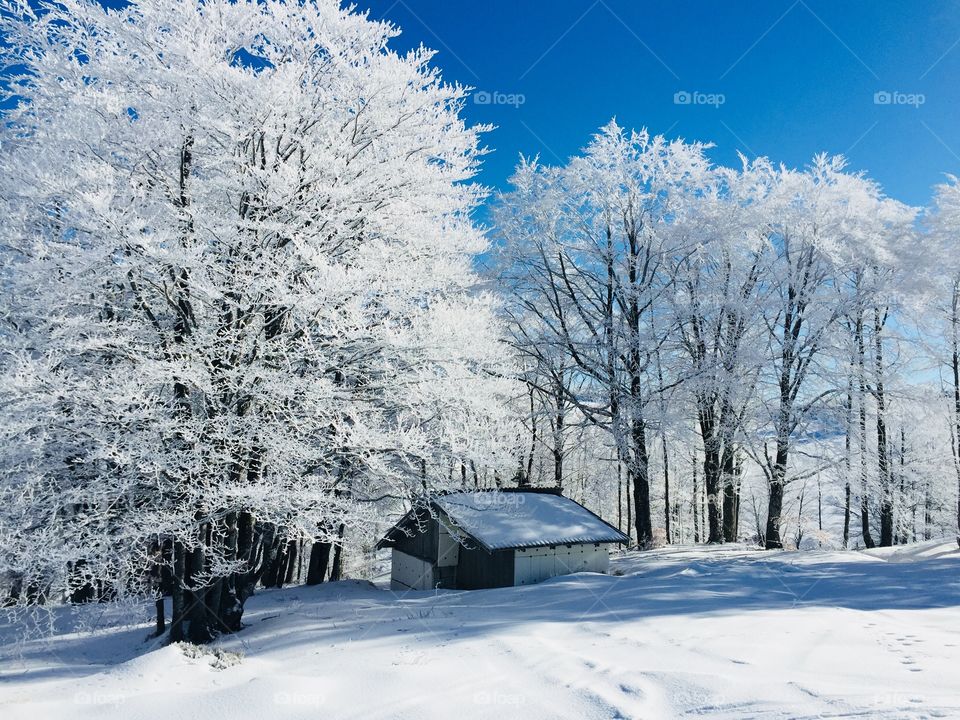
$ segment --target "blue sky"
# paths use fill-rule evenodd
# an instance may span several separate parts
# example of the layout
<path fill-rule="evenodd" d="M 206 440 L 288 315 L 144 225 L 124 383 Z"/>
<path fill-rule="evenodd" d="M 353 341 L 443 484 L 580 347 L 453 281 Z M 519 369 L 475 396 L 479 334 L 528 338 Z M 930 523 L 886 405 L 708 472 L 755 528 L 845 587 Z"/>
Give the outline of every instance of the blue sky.
<path fill-rule="evenodd" d="M 935 0 L 788 0 L 715 2 L 711 0 L 485 0 L 476 3 L 447 0 L 355 0 L 359 7 L 399 25 L 403 32 L 393 46 L 402 49 L 423 44 L 438 51 L 435 61 L 447 79 L 475 87 L 482 102 L 468 102 L 465 112 L 469 122 L 497 124 L 485 141 L 494 152 L 486 157 L 480 181 L 494 187 L 504 187 L 519 154 L 539 154 L 544 162 L 556 163 L 577 152 L 597 129 L 615 115 L 621 125 L 718 145 L 710 154 L 717 163 L 735 164 L 737 150 L 799 167 L 820 151 L 847 155 L 852 169 L 864 170 L 880 182 L 888 194 L 909 203 L 924 204 L 945 172 L 960 172 L 960 2 Z"/>

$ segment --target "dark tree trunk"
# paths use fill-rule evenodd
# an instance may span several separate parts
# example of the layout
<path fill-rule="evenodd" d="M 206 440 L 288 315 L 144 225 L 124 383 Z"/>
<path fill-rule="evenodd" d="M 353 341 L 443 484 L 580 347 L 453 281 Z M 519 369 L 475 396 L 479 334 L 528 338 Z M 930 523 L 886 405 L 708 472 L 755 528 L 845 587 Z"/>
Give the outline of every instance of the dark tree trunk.
<path fill-rule="evenodd" d="M 265 579 L 264 584 L 268 587 L 282 588 L 287 575 L 288 570 L 292 555 L 291 541 L 277 539 L 278 548 L 276 558 L 275 565 L 270 574 L 268 579 Z"/>
<path fill-rule="evenodd" d="M 226 578 L 212 578 L 204 589 L 203 603 L 205 607 L 204 618 L 207 628 L 207 633 L 211 639 L 228 630 L 223 624 L 220 614 L 224 583 Z"/>
<path fill-rule="evenodd" d="M 953 380 L 954 402 L 954 426 L 953 439 L 955 468 L 957 475 L 958 500 L 957 505 L 957 541 L 960 546 L 960 276 L 954 280 L 951 308 L 951 365 Z"/>
<path fill-rule="evenodd" d="M 768 510 L 765 537 L 765 549 L 781 549 L 783 546 L 780 533 L 780 528 L 783 504 L 784 489 L 789 451 L 789 441 L 782 431 L 777 443 L 775 463 L 770 480 Z"/>
<path fill-rule="evenodd" d="M 187 555 L 187 585 L 186 600 L 187 604 L 184 628 L 185 640 L 195 644 L 205 644 L 214 638 L 219 632 L 216 626 L 216 618 L 209 611 L 208 605 L 210 586 L 201 583 L 201 579 L 205 569 L 205 553 L 202 545 L 198 543 L 196 547 Z"/>
<path fill-rule="evenodd" d="M 851 512 L 851 492 L 850 475 L 852 471 L 851 454 L 852 414 L 852 383 L 852 374 L 849 379 L 845 405 L 845 471 L 844 504 L 843 547 L 847 548 L 849 543 Z"/>
<path fill-rule="evenodd" d="M 643 371 L 641 336 L 641 303 L 637 289 L 642 285 L 641 272 L 645 272 L 643 261 L 644 245 L 636 218 L 624 216 L 629 258 L 627 273 L 629 282 L 629 298 L 626 304 L 626 327 L 628 331 L 627 376 L 629 380 L 630 412 L 631 422 L 630 433 L 632 469 L 634 488 L 634 510 L 637 533 L 637 543 L 640 548 L 650 548 L 653 539 L 650 503 L 649 462 L 644 414 Z"/>
<path fill-rule="evenodd" d="M 622 522 L 623 518 L 623 494 L 622 469 L 620 461 L 618 456 L 617 467 L 617 478 L 618 482 L 617 486 L 618 490 L 618 501 L 617 514 L 618 530 L 623 531 L 623 526 Z"/>
<path fill-rule="evenodd" d="M 816 252 L 812 246 L 805 246 L 797 255 L 796 274 L 790 277 L 781 325 L 779 383 L 779 405 L 775 424 L 776 434 L 776 457 L 772 467 L 768 468 L 770 489 L 765 537 L 765 547 L 769 549 L 783 548 L 780 530 L 784 494 L 787 480 L 791 439 L 800 419 L 810 408 L 797 408 L 797 397 L 810 363 L 818 347 L 817 343 L 810 344 L 803 339 L 812 288 L 822 280 L 816 278 Z M 786 251 L 790 253 L 789 238 L 785 238 Z"/>
<path fill-rule="evenodd" d="M 739 518 L 738 514 L 739 500 L 739 480 L 735 462 L 735 452 L 733 446 L 725 443 L 721 458 L 722 485 L 723 491 L 723 541 L 728 542 L 736 542 L 739 534 Z"/>
<path fill-rule="evenodd" d="M 156 596 L 155 603 L 155 635 L 159 637 L 166 631 L 166 624 L 164 602 L 162 569 L 163 567 L 163 560 L 162 543 L 158 543 L 154 544 L 152 565 L 150 571 L 151 579 Z"/>
<path fill-rule="evenodd" d="M 553 389 L 554 393 L 553 401 L 555 405 L 553 433 L 554 487 L 563 488 L 563 479 L 565 444 L 565 398 L 566 390 L 562 381 L 564 370 L 560 369 Z"/>
<path fill-rule="evenodd" d="M 258 550 L 258 539 L 253 518 L 248 512 L 242 512 L 238 514 L 237 525 L 237 556 L 245 565 L 244 570 L 238 573 L 235 582 L 236 594 L 241 607 L 252 594 L 256 567 L 256 558 Z"/>
<path fill-rule="evenodd" d="M 878 455 L 878 465 L 881 488 L 881 497 L 880 518 L 881 524 L 880 547 L 888 547 L 893 545 L 894 524 L 893 492 L 890 472 L 886 425 L 884 384 L 883 379 L 884 372 L 882 348 L 882 331 L 886 316 L 881 317 L 879 309 L 874 308 L 874 335 L 876 383 L 875 396 L 877 408 L 876 428 Z"/>
<path fill-rule="evenodd" d="M 865 546 L 869 548 L 875 547 L 870 528 L 869 509 L 869 497 L 866 450 L 867 437 L 866 410 L 865 347 L 863 335 L 863 321 L 862 314 L 858 314 L 856 321 L 855 334 L 858 356 L 858 366 L 859 414 L 860 466 L 861 494 L 860 512 L 861 520 L 861 531 Z"/>
<path fill-rule="evenodd" d="M 844 511 L 843 543 L 843 547 L 847 548 L 849 543 L 851 512 L 851 489 L 849 481 L 848 479 L 845 484 Z"/>
<path fill-rule="evenodd" d="M 632 471 L 628 463 L 627 472 L 627 480 L 625 485 L 626 491 L 627 524 L 626 522 L 628 541 L 630 537 L 633 530 L 633 526 L 632 519 L 633 511 L 631 499 L 632 477 Z M 630 543 L 628 542 L 628 548 Z"/>
<path fill-rule="evenodd" d="M 287 562 L 286 571 L 284 575 L 284 581 L 287 585 L 296 581 L 296 571 L 301 543 L 297 540 L 292 540 L 288 542 L 287 551 Z"/>
<path fill-rule="evenodd" d="M 784 492 L 788 467 L 790 439 L 792 433 L 794 401 L 792 375 L 792 370 L 795 359 L 793 343 L 800 330 L 800 319 L 794 320 L 791 310 L 785 314 L 783 330 L 784 334 L 779 385 L 779 407 L 776 425 L 776 455 L 773 467 L 770 471 L 767 521 L 765 531 L 765 549 L 781 549 L 783 545 L 780 532 Z M 791 298 L 794 291 L 791 287 Z"/>
<path fill-rule="evenodd" d="M 716 423 L 711 411 L 701 412 L 699 421 L 704 449 L 703 473 L 704 477 L 704 491 L 706 496 L 707 514 L 706 539 L 708 543 L 717 543 L 722 542 L 721 511 L 721 449 Z"/>
<path fill-rule="evenodd" d="M 243 573 L 238 571 L 220 580 L 219 601 L 214 607 L 218 615 L 218 623 L 223 631 L 230 632 L 238 632 L 242 627 L 243 599 L 240 587 L 243 581 Z M 224 555 L 233 561 L 246 559 L 241 553 L 240 542 L 241 527 L 239 513 L 231 512 L 224 519 Z"/>
<path fill-rule="evenodd" d="M 697 470 L 698 466 L 695 453 L 692 456 L 692 468 L 693 472 L 692 485 L 692 510 L 693 520 L 694 542 L 698 544 L 701 540 L 700 531 L 700 505 Z"/>
<path fill-rule="evenodd" d="M 316 585 L 322 583 L 325 579 L 328 567 L 331 549 L 331 543 L 324 541 L 318 541 L 313 543 L 311 550 L 306 583 L 308 585 Z"/>
<path fill-rule="evenodd" d="M 97 599 L 97 589 L 88 571 L 86 570 L 87 564 L 85 560 L 82 559 L 70 564 L 70 585 L 69 602 L 72 604 L 81 604 L 93 602 Z"/>
<path fill-rule="evenodd" d="M 186 608 L 186 592 L 185 588 L 186 578 L 186 550 L 182 543 L 178 541 L 173 544 L 173 571 L 172 604 L 170 638 L 171 642 L 179 642 L 185 639 L 184 624 Z"/>
<path fill-rule="evenodd" d="M 635 419 L 632 424 L 631 435 L 634 455 L 633 459 L 634 503 L 634 508 L 637 536 L 637 543 L 640 548 L 649 548 L 653 540 L 650 506 L 649 468 L 649 458 L 647 452 L 645 424 L 642 419 Z"/>
<path fill-rule="evenodd" d="M 905 508 L 907 503 L 906 490 L 905 454 L 906 450 L 905 430 L 901 425 L 900 432 L 899 471 L 899 498 L 898 502 L 899 512 L 899 542 L 902 544 L 909 542 Z"/>
<path fill-rule="evenodd" d="M 861 524 L 861 531 L 864 542 L 866 548 L 873 548 L 876 546 L 871 534 L 869 514 L 869 500 L 865 493 L 861 499 L 861 510 L 860 514 Z"/>
<path fill-rule="evenodd" d="M 535 391 L 533 386 L 529 387 L 529 395 L 531 418 L 531 429 L 530 450 L 526 466 L 526 470 L 523 474 L 523 478 L 520 486 L 527 486 L 531 485 L 532 472 L 538 437 L 537 418 L 535 408 L 534 395 Z"/>
<path fill-rule="evenodd" d="M 823 530 L 823 507 L 822 484 L 819 475 L 817 480 L 818 502 L 817 510 L 818 514 L 818 530 L 822 532 Z"/>
<path fill-rule="evenodd" d="M 339 581 L 342 577 L 343 553 L 345 530 L 345 526 L 342 522 L 338 528 L 337 536 L 339 537 L 335 544 L 331 568 L 330 581 Z"/>
<path fill-rule="evenodd" d="M 159 595 L 155 601 L 155 636 L 160 637 L 166 632 L 166 626 L 164 600 L 163 595 Z"/>
<path fill-rule="evenodd" d="M 672 543 L 671 522 L 670 487 L 669 453 L 665 434 L 661 433 L 663 456 L 664 488 L 665 526 L 666 544 Z"/>
<path fill-rule="evenodd" d="M 281 563 L 285 559 L 281 557 L 285 544 L 280 536 L 280 529 L 271 524 L 265 528 L 263 566 L 261 580 L 264 587 L 272 587 L 276 586 Z"/>

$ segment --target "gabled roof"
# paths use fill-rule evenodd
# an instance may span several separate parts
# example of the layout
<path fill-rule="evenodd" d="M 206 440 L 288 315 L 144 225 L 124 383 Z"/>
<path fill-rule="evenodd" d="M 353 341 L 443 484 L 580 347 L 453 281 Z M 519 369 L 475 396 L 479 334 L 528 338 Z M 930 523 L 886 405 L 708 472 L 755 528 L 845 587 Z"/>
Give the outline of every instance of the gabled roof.
<path fill-rule="evenodd" d="M 557 493 L 512 490 L 508 492 L 486 491 L 460 492 L 438 496 L 431 503 L 440 520 L 455 537 L 467 536 L 489 551 L 505 549 L 570 544 L 629 542 L 627 536 L 578 503 Z M 379 546 L 389 545 L 395 531 L 412 517 L 408 514 L 381 542 Z"/>

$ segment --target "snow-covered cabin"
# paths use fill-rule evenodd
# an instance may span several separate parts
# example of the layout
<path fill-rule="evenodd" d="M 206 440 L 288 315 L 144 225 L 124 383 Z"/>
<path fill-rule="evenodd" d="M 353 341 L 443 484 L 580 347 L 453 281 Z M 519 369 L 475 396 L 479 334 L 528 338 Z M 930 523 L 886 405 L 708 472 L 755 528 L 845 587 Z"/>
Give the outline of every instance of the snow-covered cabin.
<path fill-rule="evenodd" d="M 425 508 L 408 512 L 376 546 L 392 548 L 391 586 L 396 589 L 423 590 L 437 588 L 478 589 L 532 584 L 550 577 L 583 571 L 603 572 L 609 567 L 609 544 L 629 542 L 627 536 L 578 503 L 551 489 L 460 492 L 438 496 Z"/>

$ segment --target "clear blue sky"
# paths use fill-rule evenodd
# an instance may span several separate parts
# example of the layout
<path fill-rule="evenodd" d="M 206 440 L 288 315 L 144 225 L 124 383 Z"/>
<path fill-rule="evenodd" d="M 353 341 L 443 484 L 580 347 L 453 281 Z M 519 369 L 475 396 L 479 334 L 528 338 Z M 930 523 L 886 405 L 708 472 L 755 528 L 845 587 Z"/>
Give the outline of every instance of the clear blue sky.
<path fill-rule="evenodd" d="M 449 0 L 355 0 L 359 7 L 399 25 L 403 32 L 393 46 L 402 49 L 423 44 L 438 51 L 435 61 L 448 81 L 458 81 L 490 94 L 523 95 L 523 104 L 510 104 L 510 97 L 495 97 L 490 104 L 467 103 L 467 120 L 498 125 L 485 139 L 492 152 L 486 159 L 480 180 L 489 186 L 504 187 L 519 154 L 537 154 L 553 164 L 579 151 L 596 129 L 615 115 L 621 125 L 718 145 L 711 154 L 716 163 L 736 163 L 736 152 L 763 155 L 792 166 L 802 166 L 818 151 L 846 154 L 853 169 L 865 170 L 882 184 L 889 195 L 913 204 L 924 204 L 945 172 L 960 174 L 960 2 L 941 0 L 733 0 L 724 3 L 711 0 L 486 0 L 460 3 Z M 676 92 L 692 93 L 723 96 L 723 104 L 675 104 Z"/>
<path fill-rule="evenodd" d="M 846 154 L 853 170 L 866 170 L 891 196 L 913 204 L 924 204 L 945 172 L 960 174 L 960 0 L 432 0 L 350 0 L 376 17 L 390 20 L 403 31 L 392 47 L 402 50 L 422 44 L 438 51 L 435 61 L 446 79 L 474 87 L 488 103 L 467 102 L 467 121 L 497 125 L 485 140 L 492 153 L 486 157 L 479 181 L 494 188 L 504 188 L 520 153 L 540 156 L 544 162 L 560 163 L 585 145 L 592 133 L 614 116 L 626 128 L 646 128 L 672 137 L 713 142 L 712 158 L 718 163 L 737 164 L 737 150 L 801 168 L 817 151 Z M 676 93 L 701 93 L 688 105 L 675 102 Z M 110 6 L 124 0 L 100 0 Z"/>

